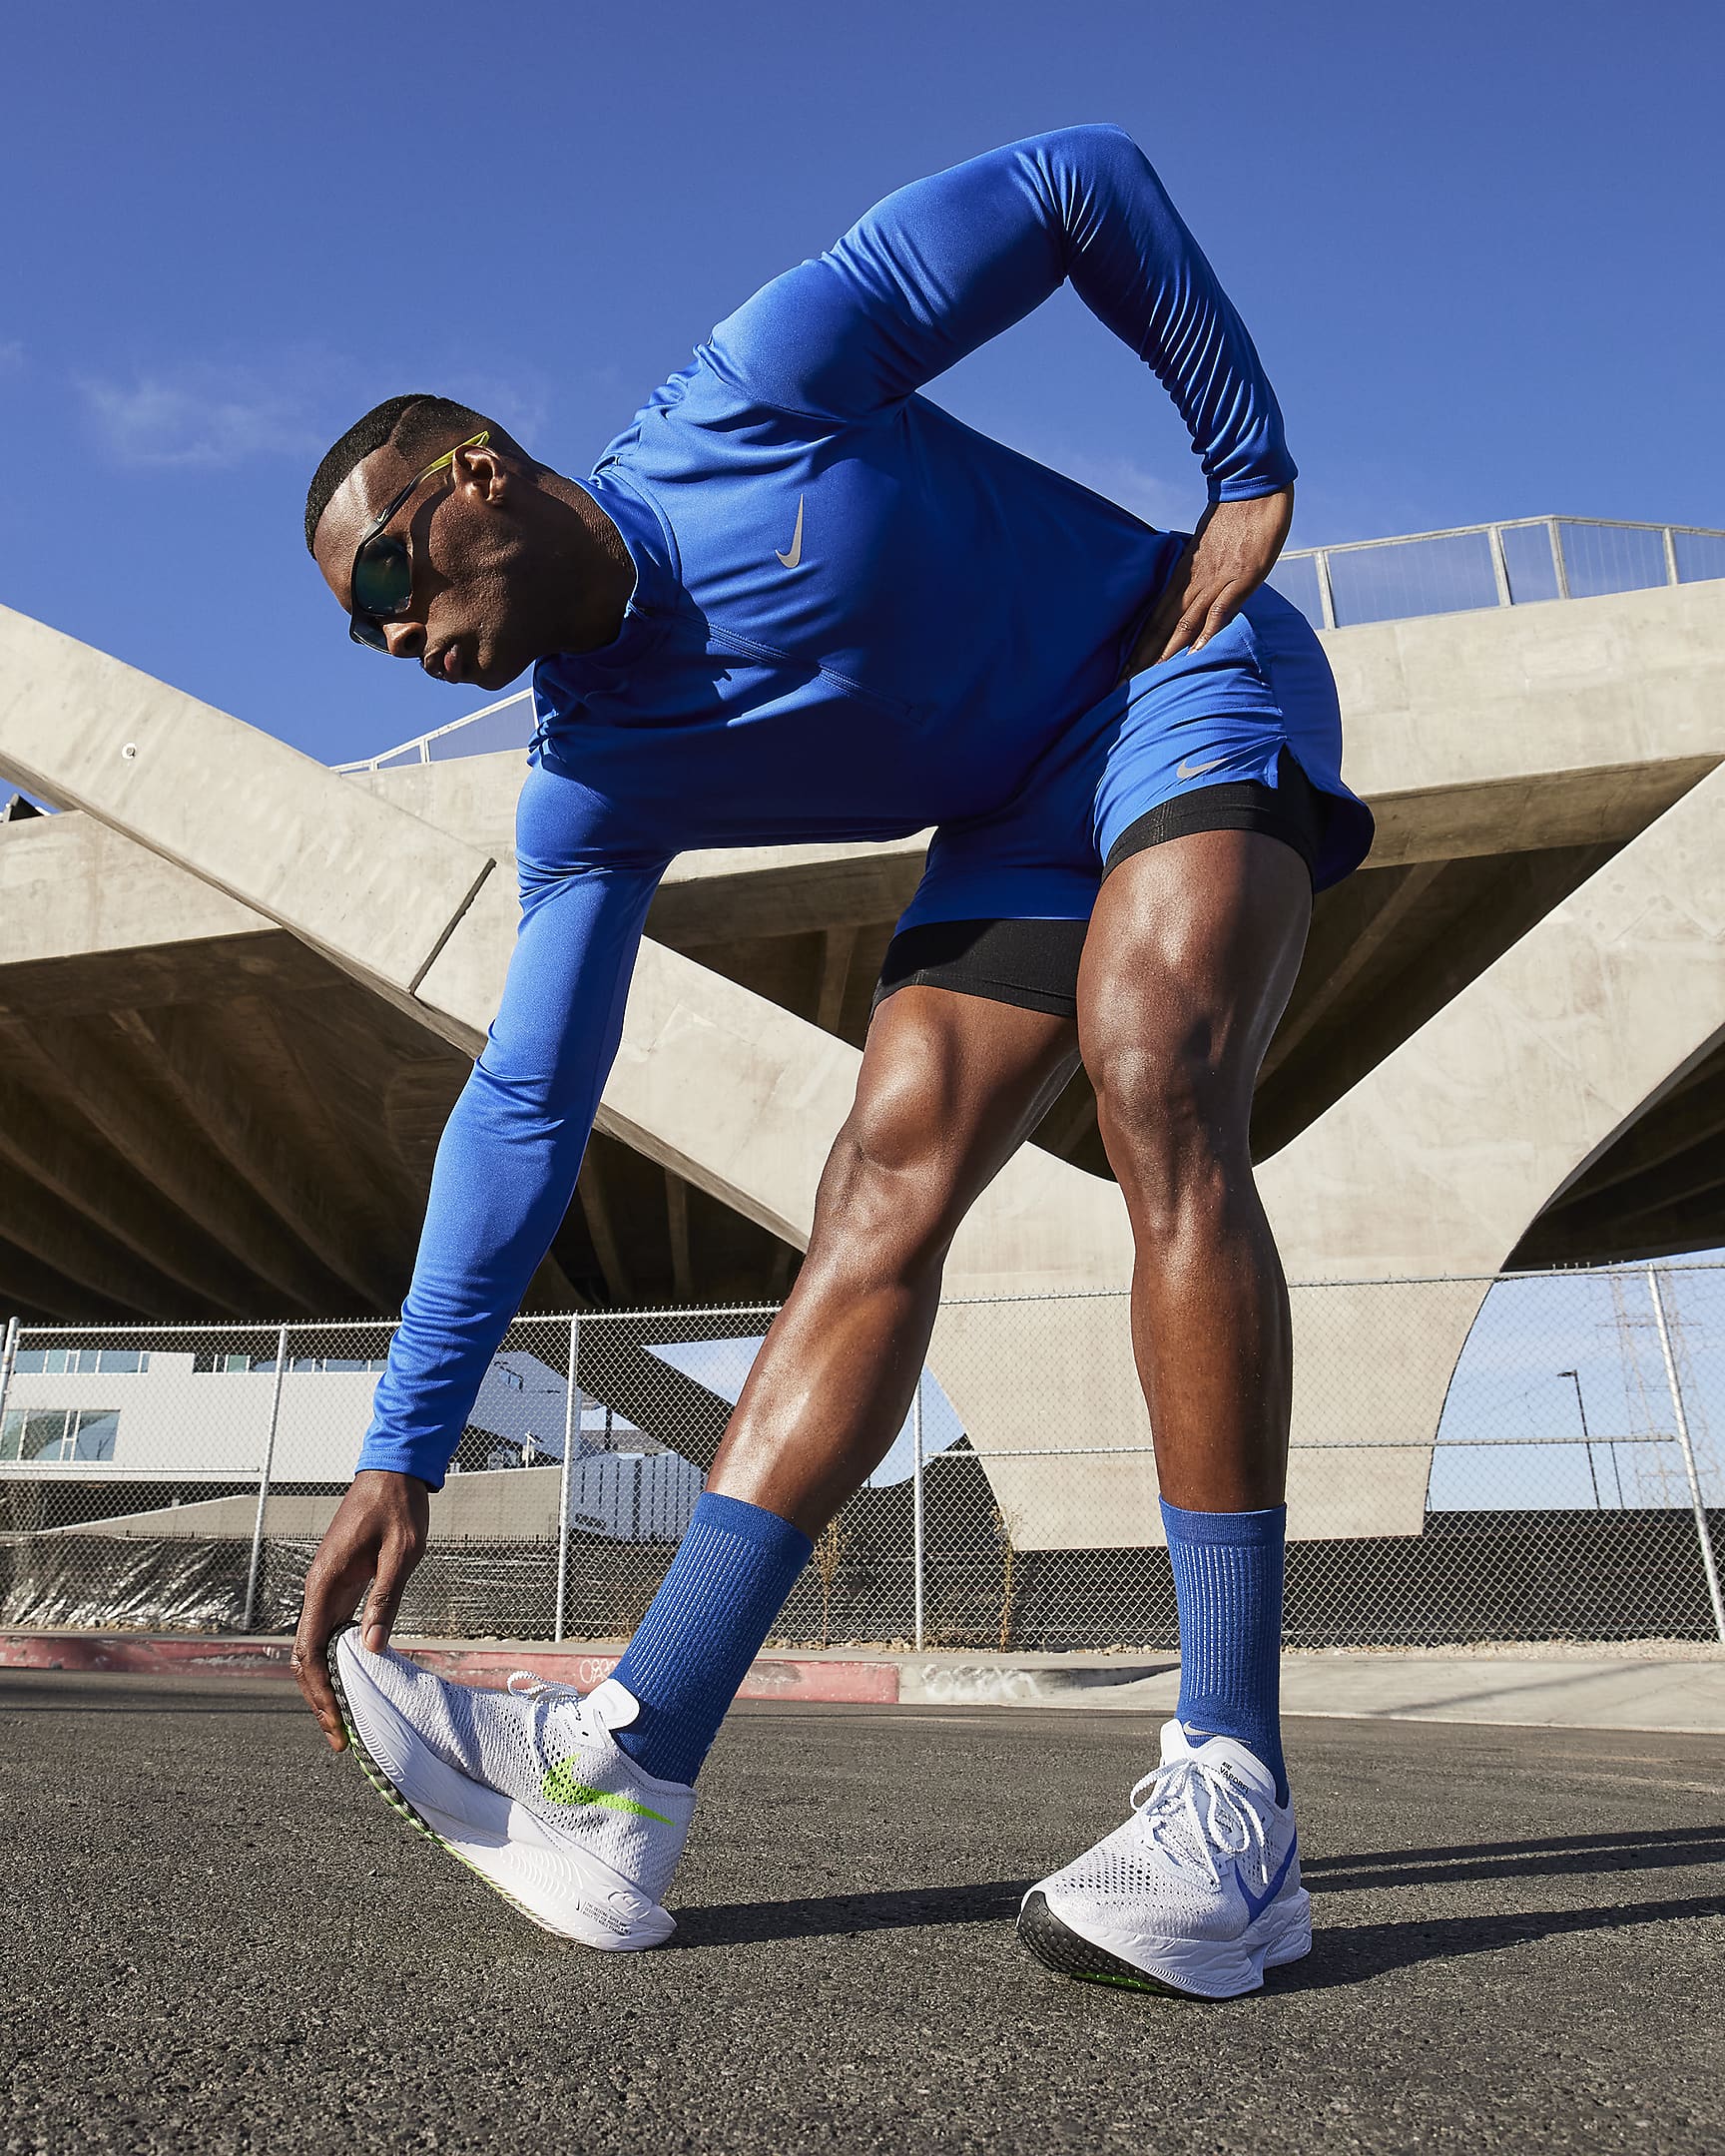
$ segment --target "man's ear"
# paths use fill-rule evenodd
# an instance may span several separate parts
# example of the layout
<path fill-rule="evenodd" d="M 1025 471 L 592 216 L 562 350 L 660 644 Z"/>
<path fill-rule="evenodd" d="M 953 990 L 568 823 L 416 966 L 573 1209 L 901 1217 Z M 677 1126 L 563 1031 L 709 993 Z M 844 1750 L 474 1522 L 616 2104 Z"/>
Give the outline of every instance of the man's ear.
<path fill-rule="evenodd" d="M 453 487 L 473 503 L 494 506 L 503 502 L 520 475 L 515 461 L 489 445 L 459 447 L 453 452 L 451 474 Z"/>

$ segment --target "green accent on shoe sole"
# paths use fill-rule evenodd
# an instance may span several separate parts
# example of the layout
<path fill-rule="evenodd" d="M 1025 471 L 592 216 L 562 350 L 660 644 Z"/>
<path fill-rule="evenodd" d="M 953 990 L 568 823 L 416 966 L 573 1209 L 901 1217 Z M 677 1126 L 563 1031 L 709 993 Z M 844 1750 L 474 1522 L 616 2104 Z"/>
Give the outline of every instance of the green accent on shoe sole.
<path fill-rule="evenodd" d="M 1050 1910 L 1041 1891 L 1033 1891 L 1026 1899 L 1017 1922 L 1018 1937 L 1035 1958 L 1054 1972 L 1080 1980 L 1173 1999 L 1196 1998 L 1142 1971 L 1080 1936 Z"/>
<path fill-rule="evenodd" d="M 337 1632 L 326 1647 L 326 1664 L 351 1750 L 367 1781 L 390 1809 L 444 1853 L 463 1866 L 491 1891 L 538 1928 L 555 1937 L 567 1937 L 482 1871 L 425 1822 L 370 1756 L 356 1727 L 342 1683 L 336 1651 Z"/>
<path fill-rule="evenodd" d="M 1132 1977 L 1099 1971 L 1073 1971 L 1076 1980 L 1122 1988 L 1167 1997 L 1177 1997 L 1182 1995 L 1154 1979 L 1143 1975 Z"/>

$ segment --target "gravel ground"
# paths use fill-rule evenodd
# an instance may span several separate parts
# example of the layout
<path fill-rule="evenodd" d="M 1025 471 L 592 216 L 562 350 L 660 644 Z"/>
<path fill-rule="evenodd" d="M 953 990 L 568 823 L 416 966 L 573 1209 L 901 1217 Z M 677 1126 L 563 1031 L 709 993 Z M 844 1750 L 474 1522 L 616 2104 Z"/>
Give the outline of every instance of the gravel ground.
<path fill-rule="evenodd" d="M 1717 2151 L 1725 2140 L 1725 1760 L 1715 1739 L 1399 1724 L 1294 1722 L 1289 1740 L 1320 1933 L 1315 1953 L 1253 1998 L 1210 2007 L 1064 1983 L 1023 1956 L 1010 1930 L 1022 1886 L 1112 1825 L 1155 1743 L 1151 1722 L 1126 1713 L 743 1707 L 714 1757 L 681 1886 L 681 1944 L 644 1956 L 593 1956 L 541 1935 L 379 1805 L 352 1762 L 327 1756 L 282 1681 L 0 1674 L 0 1806 L 6 1867 L 5 2151 Z"/>

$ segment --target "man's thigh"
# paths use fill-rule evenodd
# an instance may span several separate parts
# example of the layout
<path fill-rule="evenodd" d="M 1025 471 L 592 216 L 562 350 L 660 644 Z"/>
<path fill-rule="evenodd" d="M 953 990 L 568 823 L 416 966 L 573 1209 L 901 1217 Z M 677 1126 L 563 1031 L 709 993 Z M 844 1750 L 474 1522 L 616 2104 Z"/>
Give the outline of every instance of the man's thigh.
<path fill-rule="evenodd" d="M 1238 1110 L 1249 1111 L 1251 1087 L 1297 977 L 1311 916 L 1312 890 L 1308 865 L 1293 845 L 1255 830 L 1209 829 L 1189 833 L 1126 857 L 1105 877 L 1092 918 L 1078 981 L 1078 1021 L 1084 1061 L 1101 1094 L 1165 1068 L 1173 1079 L 1202 1070 L 1229 1080 L 1225 1095 Z"/>
<path fill-rule="evenodd" d="M 1076 1020 L 976 994 L 913 982 L 892 990 L 876 1006 L 869 1027 L 853 1110 L 834 1150 L 817 1215 L 816 1235 L 838 1227 L 854 1202 L 892 1192 L 907 1233 L 950 1235 L 975 1198 L 1035 1128 L 1078 1064 Z"/>

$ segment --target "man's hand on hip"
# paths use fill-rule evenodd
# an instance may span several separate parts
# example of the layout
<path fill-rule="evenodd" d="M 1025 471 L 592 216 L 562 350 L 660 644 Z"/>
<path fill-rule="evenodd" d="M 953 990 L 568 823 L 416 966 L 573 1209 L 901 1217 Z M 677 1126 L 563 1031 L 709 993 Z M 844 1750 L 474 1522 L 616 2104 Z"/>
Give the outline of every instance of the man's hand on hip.
<path fill-rule="evenodd" d="M 428 1528 L 428 1487 L 415 1475 L 366 1469 L 356 1475 L 332 1519 L 307 1572 L 303 1604 L 294 1642 L 292 1668 L 300 1689 L 317 1718 L 332 1749 L 340 1751 L 347 1742 L 325 1659 L 329 1639 L 355 1611 L 369 1584 L 375 1581 L 362 1630 L 366 1647 L 377 1652 L 387 1645 L 405 1583 L 424 1549 Z"/>
<path fill-rule="evenodd" d="M 1211 504 L 1169 582 L 1141 630 L 1123 674 L 1123 679 L 1185 651 L 1200 649 L 1229 622 L 1274 567 L 1290 528 L 1294 499 L 1292 487 L 1252 500 Z"/>

